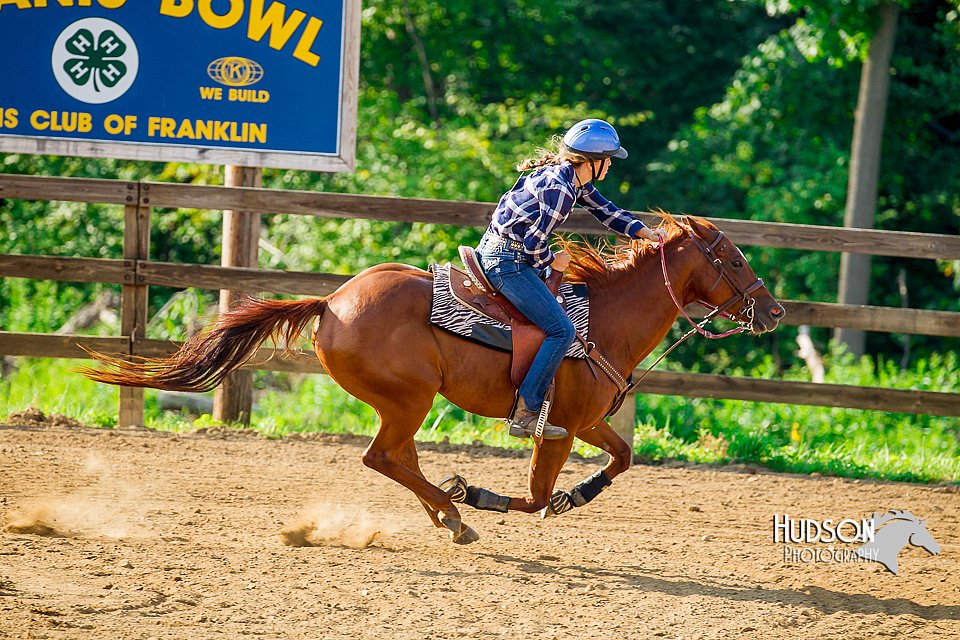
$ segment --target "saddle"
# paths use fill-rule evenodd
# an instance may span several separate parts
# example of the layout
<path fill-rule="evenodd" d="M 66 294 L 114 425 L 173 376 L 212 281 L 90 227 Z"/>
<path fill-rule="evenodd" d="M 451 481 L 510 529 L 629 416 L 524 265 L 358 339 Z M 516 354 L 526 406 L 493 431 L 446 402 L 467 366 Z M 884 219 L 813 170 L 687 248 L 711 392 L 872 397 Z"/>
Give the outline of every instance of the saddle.
<path fill-rule="evenodd" d="M 511 327 L 512 346 L 511 379 L 515 387 L 519 387 L 527 373 L 545 337 L 544 332 L 536 325 L 529 320 L 504 296 L 491 285 L 486 276 L 472 247 L 459 246 L 459 254 L 466 268 L 462 270 L 450 264 L 450 283 L 452 295 L 460 302 L 480 314 L 497 322 Z M 545 281 L 549 291 L 557 298 L 561 305 L 565 307 L 565 300 L 558 292 L 563 273 L 554 270 Z"/>

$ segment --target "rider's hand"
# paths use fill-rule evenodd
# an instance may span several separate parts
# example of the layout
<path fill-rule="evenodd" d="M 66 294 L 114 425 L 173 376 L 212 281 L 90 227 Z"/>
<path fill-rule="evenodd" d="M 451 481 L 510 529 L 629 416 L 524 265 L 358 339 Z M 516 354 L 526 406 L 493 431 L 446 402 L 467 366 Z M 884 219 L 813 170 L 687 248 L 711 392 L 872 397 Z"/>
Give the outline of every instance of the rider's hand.
<path fill-rule="evenodd" d="M 658 248 L 666 239 L 666 232 L 662 229 L 652 229 L 645 227 L 641 229 L 639 236 L 655 243 Z"/>
<path fill-rule="evenodd" d="M 571 256 L 566 250 L 562 250 L 554 253 L 554 260 L 550 265 L 551 268 L 558 271 L 565 271 L 570 264 Z"/>

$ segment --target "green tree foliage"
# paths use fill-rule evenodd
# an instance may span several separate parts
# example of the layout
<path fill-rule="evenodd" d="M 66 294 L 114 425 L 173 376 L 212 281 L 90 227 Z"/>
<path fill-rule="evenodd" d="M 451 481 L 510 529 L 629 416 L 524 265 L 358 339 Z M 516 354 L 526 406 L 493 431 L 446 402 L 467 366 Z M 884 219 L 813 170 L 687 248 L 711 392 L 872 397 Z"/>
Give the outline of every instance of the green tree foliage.
<path fill-rule="evenodd" d="M 422 66 L 410 37 L 401 2 L 369 2 L 365 11 L 362 75 L 365 86 L 385 89 L 402 104 L 412 103 L 421 113 L 412 115 L 421 123 L 441 129 L 441 136 L 471 126 L 490 142 L 513 142 L 513 152 L 496 164 L 484 163 L 484 169 L 509 175 L 516 158 L 581 118 L 605 115 L 617 124 L 625 144 L 637 158 L 617 166 L 619 201 L 630 207 L 655 206 L 656 200 L 648 193 L 630 188 L 642 185 L 644 158 L 652 158 L 695 108 L 719 97 L 738 60 L 776 28 L 777 23 L 764 16 L 760 7 L 742 3 L 682 1 L 665 3 L 649 0 L 596 3 L 567 0 L 547 4 L 529 0 L 455 1 L 442 3 L 414 0 L 405 3 L 415 32 L 422 42 L 437 94 L 440 122 L 429 122 Z M 489 108 L 508 115 L 488 124 Z M 497 198 L 503 183 L 496 185 L 488 199 Z"/>
<path fill-rule="evenodd" d="M 878 17 L 875 10 L 881 4 L 897 4 L 905 9 L 910 7 L 912 0 L 846 0 L 839 2 L 832 0 L 758 0 L 771 16 L 798 16 L 792 33 L 798 48 L 809 61 L 824 61 L 835 67 L 842 67 L 852 60 L 862 60 L 866 58 L 870 40 L 877 27 Z"/>
<path fill-rule="evenodd" d="M 356 172 L 327 176 L 305 171 L 267 170 L 263 182 L 268 187 L 466 200 L 494 201 L 516 179 L 515 162 L 583 116 L 607 117 L 618 125 L 632 157 L 616 164 L 602 191 L 623 207 L 838 225 L 842 215 L 857 72 L 856 64 L 836 64 L 858 56 L 858 27 L 831 45 L 829 29 L 817 37 L 810 25 L 828 25 L 816 11 L 843 10 L 843 25 L 854 25 L 859 3 L 779 3 L 624 0 L 609 2 L 508 0 L 431 2 L 373 0 L 364 3 Z M 918 0 L 903 12 L 896 51 L 878 225 L 887 228 L 956 233 L 960 207 L 957 171 L 960 36 L 956 9 L 944 1 Z M 475 241 L 480 230 L 439 226 L 265 215 L 260 266 L 350 273 L 390 259 L 421 265 L 453 258 L 456 244 Z M 7 201 L 0 209 L 0 252 L 111 257 L 121 256 L 120 208 Z M 218 167 L 11 155 L 2 157 L 4 172 L 220 184 L 223 173 Z M 39 283 L 9 278 L 0 283 L 0 326 L 9 330 L 52 330 L 97 292 L 98 286 Z M 220 215 L 217 211 L 155 211 L 152 220 L 152 257 L 160 260 L 208 263 L 219 262 Z M 784 297 L 830 300 L 838 259 L 832 254 L 747 250 L 757 271 Z M 892 283 L 900 266 L 908 265 L 912 307 L 956 308 L 946 293 L 960 266 L 877 259 L 875 279 Z M 876 303 L 900 306 L 895 287 L 877 287 Z M 151 289 L 151 308 L 161 309 L 173 291 Z M 756 342 L 744 339 L 737 353 L 755 348 Z M 811 42 L 830 54 L 818 58 Z M 717 366 L 732 355 L 720 353 Z"/>
<path fill-rule="evenodd" d="M 691 209 L 710 215 L 838 226 L 842 224 L 859 64 L 839 64 L 838 44 L 849 57 L 858 57 L 862 39 L 849 34 L 829 47 L 812 33 L 812 24 L 823 24 L 827 16 L 817 14 L 815 3 L 802 3 L 813 7 L 806 16 L 763 42 L 752 55 L 746 57 L 719 103 L 698 109 L 692 122 L 681 128 L 658 160 L 651 164 L 653 189 L 664 197 L 664 208 Z M 911 2 L 902 14 L 892 62 L 892 80 L 881 170 L 877 228 L 956 234 L 960 229 L 960 114 L 960 18 L 954 4 L 932 0 Z M 874 258 L 870 304 L 901 306 L 897 275 L 905 270 L 911 307 L 956 310 L 955 265 L 902 258 Z M 839 255 L 753 249 L 748 251 L 757 270 L 777 285 L 775 294 L 788 299 L 835 300 Z M 901 346 L 894 336 L 870 335 L 870 350 L 896 352 Z M 943 348 L 945 340 L 913 338 L 916 347 Z M 793 9 L 800 3 L 781 2 L 775 5 Z"/>

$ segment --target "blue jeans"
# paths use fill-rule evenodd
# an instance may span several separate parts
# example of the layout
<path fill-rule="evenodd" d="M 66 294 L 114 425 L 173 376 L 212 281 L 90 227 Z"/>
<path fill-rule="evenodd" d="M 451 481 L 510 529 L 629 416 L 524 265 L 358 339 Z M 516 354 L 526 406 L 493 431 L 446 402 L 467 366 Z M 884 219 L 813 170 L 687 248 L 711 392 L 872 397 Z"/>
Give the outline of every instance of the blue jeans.
<path fill-rule="evenodd" d="M 538 274 L 537 270 L 526 262 L 522 253 L 508 249 L 491 252 L 477 252 L 489 281 L 531 321 L 543 330 L 546 336 L 530 368 L 519 389 L 520 394 L 529 410 L 536 411 L 540 409 L 549 386 L 567 351 L 575 338 L 575 329 L 571 321 Z"/>

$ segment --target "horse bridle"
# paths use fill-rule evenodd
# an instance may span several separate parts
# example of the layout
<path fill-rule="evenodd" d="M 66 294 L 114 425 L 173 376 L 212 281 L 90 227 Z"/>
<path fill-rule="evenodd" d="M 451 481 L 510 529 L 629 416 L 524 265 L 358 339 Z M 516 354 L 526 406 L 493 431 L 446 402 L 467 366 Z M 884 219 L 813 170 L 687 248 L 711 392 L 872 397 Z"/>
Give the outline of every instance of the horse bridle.
<path fill-rule="evenodd" d="M 713 291 L 723 280 L 735 293 L 726 301 L 717 307 L 700 300 L 696 301 L 711 311 L 700 324 L 695 323 L 687 316 L 676 297 L 667 276 L 665 254 L 661 243 L 660 250 L 665 282 L 673 300 L 684 317 L 695 327 L 702 325 L 718 315 L 738 323 L 738 329 L 718 335 L 702 330 L 698 331 L 706 337 L 712 338 L 723 337 L 744 331 L 753 331 L 756 301 L 752 294 L 764 286 L 763 280 L 759 278 L 743 289 L 728 272 L 723 261 L 717 254 L 716 250 L 725 237 L 724 232 L 720 230 L 708 246 L 690 228 L 686 231 L 690 239 L 716 270 L 718 274 L 717 280 L 709 290 Z M 744 303 L 735 315 L 727 312 L 739 299 Z"/>
<path fill-rule="evenodd" d="M 634 381 L 632 374 L 626 380 L 611 368 L 606 361 L 598 355 L 590 355 L 595 351 L 593 343 L 586 343 L 586 350 L 591 359 L 597 362 L 618 387 L 619 391 L 607 415 L 611 415 L 618 410 L 627 394 L 640 385 L 643 380 L 663 359 L 696 332 L 710 339 L 719 339 L 753 329 L 756 301 L 752 294 L 765 285 L 760 277 L 746 288 L 741 288 L 727 271 L 724 262 L 717 254 L 716 249 L 725 237 L 723 232 L 718 230 L 717 236 L 708 244 L 704 243 L 691 228 L 686 228 L 686 232 L 694 244 L 717 271 L 718 279 L 709 291 L 713 291 L 724 279 L 735 293 L 729 299 L 719 306 L 714 306 L 701 300 L 696 301 L 711 310 L 700 323 L 694 322 L 685 311 L 674 291 L 668 275 L 663 238 L 659 244 L 659 249 L 664 281 L 671 298 L 682 315 L 693 327 L 667 349 Z M 725 317 L 737 323 L 737 327 L 719 334 L 715 334 L 705 329 L 705 325 L 717 316 Z M 743 300 L 743 307 L 735 314 L 730 314 L 727 310 L 739 300 Z"/>

